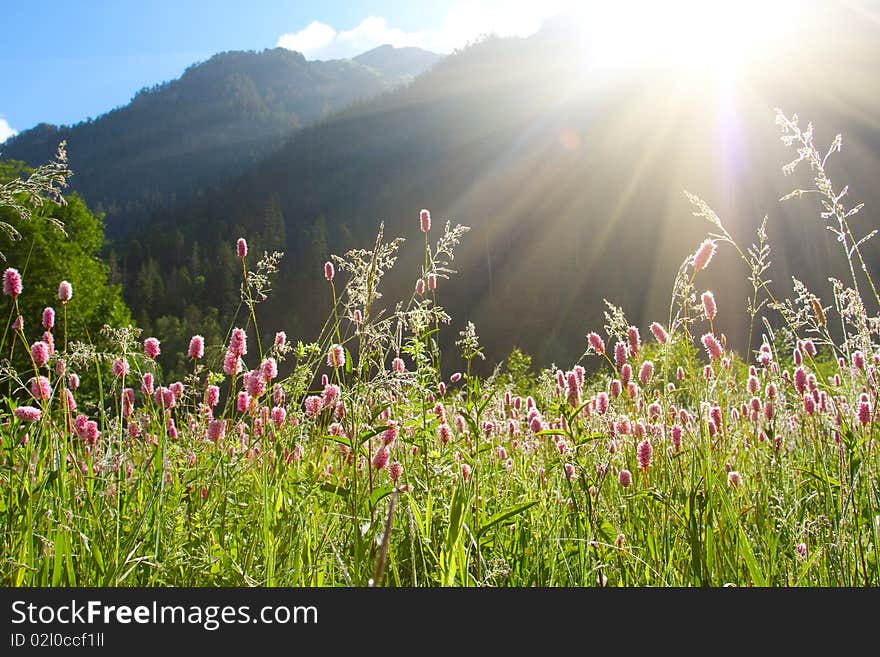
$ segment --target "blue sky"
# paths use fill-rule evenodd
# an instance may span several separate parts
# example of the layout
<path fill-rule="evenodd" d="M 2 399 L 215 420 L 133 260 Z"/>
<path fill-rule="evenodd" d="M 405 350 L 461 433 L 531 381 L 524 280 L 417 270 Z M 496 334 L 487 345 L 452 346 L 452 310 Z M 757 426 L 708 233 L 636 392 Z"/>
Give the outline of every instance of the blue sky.
<path fill-rule="evenodd" d="M 535 31 L 542 20 L 567 2 L 548 0 L 540 3 L 521 0 L 410 0 L 405 2 L 380 0 L 328 0 L 307 2 L 284 0 L 82 0 L 42 0 L 38 3 L 8 1 L 0 11 L 3 38 L 0 42 L 0 140 L 39 123 L 70 124 L 99 115 L 124 104 L 141 88 L 178 77 L 188 65 L 227 50 L 260 50 L 280 45 L 303 51 L 310 60 L 349 57 L 386 42 L 396 45 L 418 45 L 444 53 L 486 32 L 526 35 Z"/>

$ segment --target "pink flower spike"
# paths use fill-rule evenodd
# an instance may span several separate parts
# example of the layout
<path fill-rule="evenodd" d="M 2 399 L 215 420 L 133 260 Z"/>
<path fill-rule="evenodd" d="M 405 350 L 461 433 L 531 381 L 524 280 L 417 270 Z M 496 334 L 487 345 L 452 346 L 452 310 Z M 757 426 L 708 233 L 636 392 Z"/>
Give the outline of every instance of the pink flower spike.
<path fill-rule="evenodd" d="M 274 349 L 277 351 L 281 351 L 285 346 L 287 341 L 287 337 L 285 331 L 276 332 L 274 340 Z"/>
<path fill-rule="evenodd" d="M 158 339 L 154 337 L 149 337 L 144 342 L 144 352 L 145 356 L 151 359 L 155 359 L 160 353 L 160 343 Z"/>
<path fill-rule="evenodd" d="M 58 297 L 61 302 L 65 304 L 71 300 L 72 296 L 72 286 L 70 282 L 64 280 L 59 284 L 58 293 Z"/>
<path fill-rule="evenodd" d="M 712 321 L 715 319 L 717 312 L 717 306 L 712 291 L 706 291 L 701 296 L 704 313 L 708 321 Z"/>
<path fill-rule="evenodd" d="M 713 334 L 707 333 L 702 336 L 701 340 L 705 349 L 706 349 L 707 353 L 711 359 L 720 359 L 723 354 L 723 350 L 720 344 Z"/>
<path fill-rule="evenodd" d="M 374 455 L 372 461 L 372 465 L 376 470 L 380 470 L 384 468 L 388 462 L 389 456 L 389 452 L 388 448 L 383 445 L 378 448 L 378 449 Z"/>
<path fill-rule="evenodd" d="M 627 337 L 629 349 L 629 353 L 632 358 L 635 358 L 638 354 L 641 344 L 639 329 L 634 326 L 630 326 L 627 332 Z"/>
<path fill-rule="evenodd" d="M 241 259 L 246 258 L 248 251 L 247 243 L 244 238 L 240 238 L 237 240 L 236 249 L 237 257 Z"/>
<path fill-rule="evenodd" d="M 345 365 L 345 352 L 343 347 L 338 344 L 334 344 L 329 349 L 327 357 L 327 364 L 335 369 Z"/>
<path fill-rule="evenodd" d="M 17 269 L 10 267 L 5 270 L 3 276 L 3 294 L 15 298 L 21 294 L 23 289 L 22 280 L 21 276 Z"/>
<path fill-rule="evenodd" d="M 426 209 L 422 209 L 420 212 L 420 227 L 422 232 L 426 233 L 430 230 L 431 226 L 431 216 L 430 212 Z"/>
<path fill-rule="evenodd" d="M 707 267 L 717 250 L 717 246 L 714 240 L 707 239 L 703 241 L 694 254 L 692 258 L 694 273 L 701 271 Z"/>
<path fill-rule="evenodd" d="M 127 375 L 130 371 L 129 364 L 125 358 L 115 358 L 112 363 L 112 372 L 115 377 L 120 378 Z"/>
<path fill-rule="evenodd" d="M 218 386 L 214 385 L 209 385 L 206 390 L 205 397 L 205 402 L 208 406 L 212 408 L 216 406 L 219 402 L 220 390 Z"/>
<path fill-rule="evenodd" d="M 335 275 L 335 271 L 333 263 L 327 260 L 324 265 L 324 274 L 325 278 L 328 282 L 332 282 Z"/>
<path fill-rule="evenodd" d="M 55 320 L 55 313 L 54 309 L 50 307 L 46 307 L 43 311 L 42 316 L 42 323 L 43 327 L 47 330 L 51 330 L 54 326 Z"/>
<path fill-rule="evenodd" d="M 233 353 L 237 356 L 243 356 L 247 354 L 247 338 L 246 333 L 243 329 L 235 327 L 232 331 L 229 344 L 229 352 Z"/>
<path fill-rule="evenodd" d="M 16 418 L 26 423 L 33 423 L 39 421 L 41 417 L 41 410 L 31 406 L 20 406 L 13 411 Z"/>
<path fill-rule="evenodd" d="M 225 435 L 226 425 L 225 420 L 212 420 L 208 425 L 207 435 L 209 440 L 214 443 L 216 443 L 223 439 Z"/>
<path fill-rule="evenodd" d="M 605 354 L 605 346 L 604 342 L 600 336 L 596 332 L 592 332 L 587 335 L 587 337 L 590 345 L 597 354 L 601 356 Z"/>
<path fill-rule="evenodd" d="M 48 362 L 49 356 L 49 348 L 46 342 L 40 341 L 31 344 L 31 355 L 37 367 L 42 367 Z"/>
<path fill-rule="evenodd" d="M 50 399 L 52 390 L 50 382 L 46 377 L 41 375 L 30 380 L 30 390 L 33 397 L 38 401 L 46 401 Z"/>
<path fill-rule="evenodd" d="M 654 321 L 651 326 L 651 331 L 659 343 L 664 344 L 664 345 L 668 343 L 669 338 L 668 334 L 662 325 Z"/>
<path fill-rule="evenodd" d="M 651 443 L 646 439 L 639 443 L 637 450 L 637 456 L 640 468 L 645 471 L 651 466 L 653 450 Z"/>
<path fill-rule="evenodd" d="M 188 349 L 188 358 L 192 360 L 202 359 L 204 352 L 204 338 L 200 335 L 194 335 L 190 341 Z"/>

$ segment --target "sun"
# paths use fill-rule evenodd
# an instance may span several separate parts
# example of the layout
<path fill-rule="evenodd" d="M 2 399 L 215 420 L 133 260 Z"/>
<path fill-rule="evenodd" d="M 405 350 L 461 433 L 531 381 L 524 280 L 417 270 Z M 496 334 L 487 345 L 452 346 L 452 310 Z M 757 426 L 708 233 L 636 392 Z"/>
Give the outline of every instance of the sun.
<path fill-rule="evenodd" d="M 575 13 L 584 36 L 584 66 L 597 72 L 612 72 L 633 68 L 654 68 L 725 79 L 735 79 L 750 62 L 767 57 L 774 45 L 786 37 L 798 14 L 798 4 L 802 9 L 805 2 L 797 3 L 792 0 L 620 0 L 583 3 Z"/>

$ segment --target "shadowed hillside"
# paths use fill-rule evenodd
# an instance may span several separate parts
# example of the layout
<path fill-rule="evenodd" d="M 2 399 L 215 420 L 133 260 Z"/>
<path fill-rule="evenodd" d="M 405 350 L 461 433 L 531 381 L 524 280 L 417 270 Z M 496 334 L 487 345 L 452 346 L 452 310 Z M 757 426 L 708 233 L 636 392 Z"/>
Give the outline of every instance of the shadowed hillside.
<path fill-rule="evenodd" d="M 777 61 L 755 62 L 748 73 L 729 83 L 657 69 L 637 75 L 589 73 L 576 35 L 551 27 L 529 39 L 488 39 L 444 60 L 407 87 L 353 107 L 303 131 L 260 165 L 224 189 L 154 219 L 153 227 L 116 251 L 130 301 L 141 319 L 180 312 L 193 294 L 228 319 L 237 304 L 238 288 L 223 283 L 235 266 L 231 245 L 240 234 L 254 240 L 254 247 L 286 250 L 285 264 L 267 308 L 267 328 L 314 334 L 327 301 L 320 266 L 330 253 L 371 244 L 380 218 L 386 222 L 386 235 L 419 240 L 418 209 L 430 208 L 438 231 L 446 218 L 472 227 L 455 262 L 462 275 L 438 288 L 439 299 L 459 322 L 475 321 L 491 363 L 519 344 L 545 364 L 583 349 L 585 332 L 602 327 L 603 297 L 621 305 L 639 326 L 666 320 L 673 277 L 679 265 L 712 227 L 693 214 L 682 190 L 700 195 L 716 210 L 736 239 L 747 247 L 765 213 L 769 215 L 774 283 L 788 294 L 793 271 L 827 299 L 826 271 L 843 278 L 846 270 L 833 238 L 822 226 L 817 201 L 808 197 L 779 204 L 780 196 L 810 181 L 784 178 L 780 167 L 796 155 L 779 143 L 773 107 L 797 112 L 826 129 L 843 131 L 846 164 L 829 170 L 838 187 L 849 182 L 851 196 L 876 209 L 877 143 L 872 141 L 880 95 L 871 64 L 880 52 L 861 22 L 839 11 L 816 22 L 815 34 L 847 34 L 847 38 L 828 43 L 806 38 L 777 51 Z M 731 249 L 722 249 L 708 280 L 719 299 L 719 326 L 739 349 L 744 347 L 745 270 Z M 144 295 L 138 285 L 161 272 L 165 291 Z M 415 283 L 408 277 L 389 276 L 390 299 Z M 863 212 L 857 223 L 865 233 L 872 215 Z M 821 132 L 817 143 L 829 144 L 835 133 Z M 414 262 L 401 262 L 398 271 L 413 271 Z M 865 252 L 876 260 L 874 243 Z"/>
<path fill-rule="evenodd" d="M 352 103 L 384 92 L 431 65 L 440 56 L 416 49 L 387 49 L 363 54 L 368 60 L 307 61 L 300 53 L 278 48 L 261 52 L 226 52 L 188 68 L 181 78 L 140 91 L 129 104 L 94 119 L 72 126 L 39 125 L 20 134 L 2 147 L 3 158 L 22 160 L 34 166 L 50 158 L 61 139 L 68 140 L 71 166 L 76 174 L 70 184 L 97 210 L 106 212 L 110 234 L 124 235 L 153 212 L 201 194 L 256 164 L 294 131 Z"/>

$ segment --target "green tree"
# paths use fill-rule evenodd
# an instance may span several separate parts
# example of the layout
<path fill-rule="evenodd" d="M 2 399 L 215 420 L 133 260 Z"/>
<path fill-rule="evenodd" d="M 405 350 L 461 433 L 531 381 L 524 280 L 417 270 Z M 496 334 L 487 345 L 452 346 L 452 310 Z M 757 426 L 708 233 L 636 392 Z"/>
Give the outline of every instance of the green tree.
<path fill-rule="evenodd" d="M 120 286 L 109 284 L 109 267 L 98 257 L 104 242 L 104 227 L 101 219 L 92 214 L 77 194 L 65 196 L 66 203 L 59 206 L 36 206 L 27 221 L 19 221 L 13 208 L 0 205 L 0 221 L 14 224 L 19 236 L 17 240 L 8 234 L 0 234 L 0 250 L 6 255 L 6 265 L 18 269 L 23 278 L 23 292 L 17 301 L 24 320 L 26 334 L 35 340 L 41 333 L 40 322 L 43 309 L 48 306 L 55 307 L 60 316 L 60 303 L 57 296 L 59 283 L 65 279 L 73 285 L 73 297 L 68 305 L 68 338 L 96 342 L 103 324 L 117 326 L 131 323 L 131 316 L 121 297 Z M 22 162 L 0 161 L 0 184 L 6 184 L 31 172 Z M 3 309 L 11 321 L 11 301 L 4 298 Z"/>

